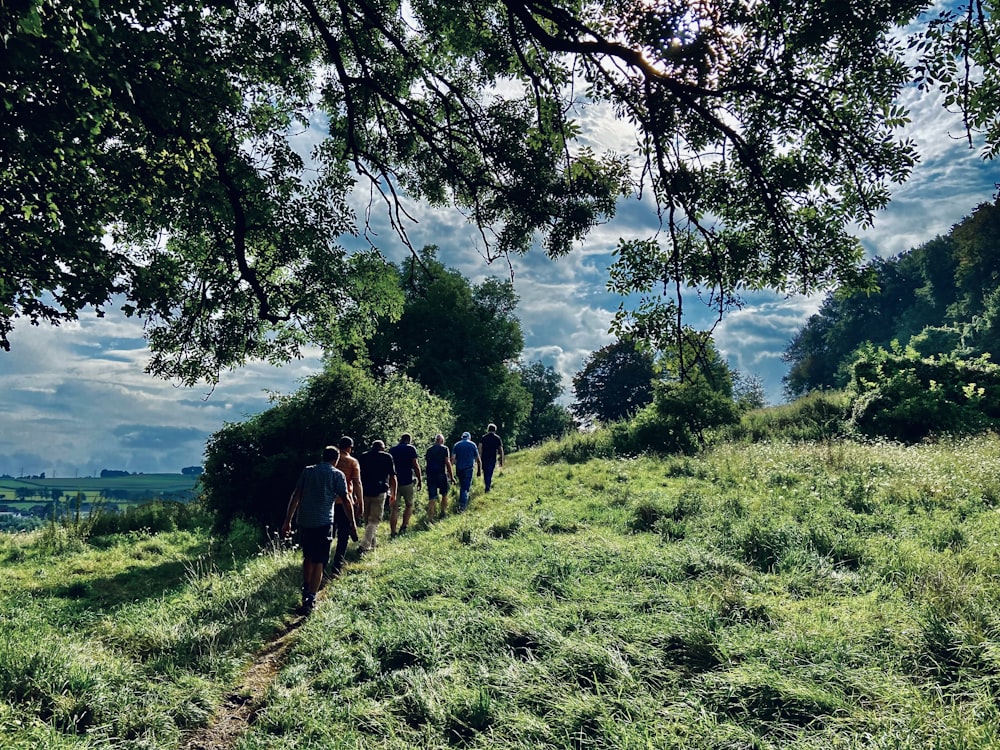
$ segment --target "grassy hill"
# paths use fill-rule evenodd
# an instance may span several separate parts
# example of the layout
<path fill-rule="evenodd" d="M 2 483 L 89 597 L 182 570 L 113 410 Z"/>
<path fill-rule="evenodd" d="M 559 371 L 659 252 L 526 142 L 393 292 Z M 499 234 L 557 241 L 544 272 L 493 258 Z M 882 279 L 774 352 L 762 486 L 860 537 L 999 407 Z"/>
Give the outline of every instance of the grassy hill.
<path fill-rule="evenodd" d="M 351 565 L 302 627 L 243 735 L 226 746 L 242 748 L 853 748 L 987 748 L 1000 746 L 1000 587 L 1000 439 L 987 438 L 912 447 L 844 443 L 720 446 L 701 457 L 560 463 L 550 448 L 516 455 L 489 495 L 475 494 L 470 511 L 401 537 Z M 279 548 L 244 557 L 245 532 L 222 544 L 198 529 L 128 533 L 84 542 L 58 530 L 0 538 L 0 747 L 183 747 L 190 732 L 206 724 L 267 640 L 293 621 L 289 611 L 297 600 L 299 553 Z"/>

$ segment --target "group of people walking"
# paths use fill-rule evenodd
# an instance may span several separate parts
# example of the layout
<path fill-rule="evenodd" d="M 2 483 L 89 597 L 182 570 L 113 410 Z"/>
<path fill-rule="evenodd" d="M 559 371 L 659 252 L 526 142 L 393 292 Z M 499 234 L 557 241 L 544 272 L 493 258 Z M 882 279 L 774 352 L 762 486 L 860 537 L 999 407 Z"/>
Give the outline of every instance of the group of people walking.
<path fill-rule="evenodd" d="M 424 472 L 410 434 L 404 433 L 397 444 L 387 450 L 383 440 L 374 440 L 368 451 L 354 456 L 354 440 L 346 435 L 337 445 L 324 448 L 321 462 L 304 468 L 290 497 L 281 531 L 283 538 L 291 533 L 292 521 L 297 516 L 303 558 L 302 573 L 302 602 L 298 610 L 301 615 L 311 613 L 323 579 L 335 538 L 330 577 L 338 577 L 342 571 L 350 538 L 359 543 L 359 553 L 363 555 L 376 549 L 378 528 L 388 504 L 391 537 L 406 533 L 412 518 L 415 492 L 426 484 L 428 494 L 427 521 L 432 522 L 447 512 L 449 489 L 457 483 L 459 488 L 458 511 L 465 511 L 469 503 L 473 474 L 484 477 L 485 492 L 491 491 L 494 470 L 504 463 L 503 445 L 495 424 L 490 424 L 477 445 L 466 431 L 450 451 L 441 433 L 424 454 Z M 364 527 L 364 536 L 359 539 L 358 528 Z M 399 514 L 401 498 L 403 506 L 401 524 Z"/>

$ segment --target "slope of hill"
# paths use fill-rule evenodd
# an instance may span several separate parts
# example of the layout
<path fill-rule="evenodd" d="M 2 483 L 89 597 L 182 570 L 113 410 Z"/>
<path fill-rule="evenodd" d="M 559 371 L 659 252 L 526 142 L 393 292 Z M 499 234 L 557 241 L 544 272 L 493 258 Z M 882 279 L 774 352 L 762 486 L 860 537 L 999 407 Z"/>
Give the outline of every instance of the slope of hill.
<path fill-rule="evenodd" d="M 0 746 L 180 748 L 217 713 L 235 710 L 222 699 L 234 690 L 253 704 L 252 721 L 219 748 L 581 748 L 985 748 L 999 745 L 1000 595 L 993 577 L 1000 561 L 1000 439 L 985 438 L 911 447 L 841 443 L 721 446 L 700 458 L 545 463 L 552 451 L 518 453 L 489 495 L 475 494 L 470 511 L 401 537 L 351 565 L 293 636 L 269 688 L 241 693 L 241 677 L 267 639 L 295 621 L 288 613 L 297 600 L 298 552 L 273 549 L 227 570 L 202 532 L 136 533 L 88 544 L 69 538 L 13 537 L 0 541 L 6 574 L 0 590 Z"/>

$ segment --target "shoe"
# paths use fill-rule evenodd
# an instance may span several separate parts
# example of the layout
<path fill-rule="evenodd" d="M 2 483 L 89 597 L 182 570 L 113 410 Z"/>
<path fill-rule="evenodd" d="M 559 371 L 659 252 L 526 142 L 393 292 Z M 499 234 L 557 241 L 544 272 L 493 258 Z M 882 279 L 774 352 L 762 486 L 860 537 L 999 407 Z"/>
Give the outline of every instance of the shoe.
<path fill-rule="evenodd" d="M 403 526 L 399 529 L 398 533 L 398 537 L 404 535 L 407 531 L 407 526 Z"/>
<path fill-rule="evenodd" d="M 399 534 L 397 532 L 393 531 L 391 532 L 390 533 L 390 540 L 396 539 Z"/>
<path fill-rule="evenodd" d="M 315 601 L 312 597 L 304 600 L 295 611 L 296 614 L 302 616 L 307 616 L 312 613 L 315 605 Z"/>

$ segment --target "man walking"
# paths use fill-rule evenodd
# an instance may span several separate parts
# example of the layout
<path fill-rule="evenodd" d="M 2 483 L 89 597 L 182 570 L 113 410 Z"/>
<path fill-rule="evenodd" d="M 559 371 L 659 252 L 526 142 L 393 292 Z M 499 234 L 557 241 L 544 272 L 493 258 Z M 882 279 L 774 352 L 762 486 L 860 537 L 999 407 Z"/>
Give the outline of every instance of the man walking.
<path fill-rule="evenodd" d="M 386 450 L 383 440 L 374 440 L 369 451 L 357 457 L 360 465 L 361 479 L 364 490 L 364 516 L 366 521 L 365 534 L 360 546 L 360 551 L 364 554 L 374 549 L 376 545 L 376 533 L 383 514 L 386 498 L 392 504 L 396 503 L 397 479 L 392 457 Z"/>
<path fill-rule="evenodd" d="M 397 517 L 400 498 L 404 503 L 403 519 L 398 534 L 404 534 L 407 530 L 413 509 L 414 491 L 422 488 L 422 478 L 416 449 L 412 444 L 412 436 L 408 433 L 404 433 L 397 444 L 388 450 L 392 457 L 396 471 L 398 496 L 396 501 L 392 506 L 390 514 L 390 524 L 391 538 L 395 538 L 397 534 Z"/>
<path fill-rule="evenodd" d="M 348 436 L 343 436 L 338 445 L 341 455 L 336 467 L 344 473 L 347 483 L 349 501 L 353 504 L 352 520 L 357 524 L 363 517 L 363 488 L 360 473 L 360 465 L 357 459 L 353 457 L 354 440 Z M 357 541 L 356 532 L 353 538 Z"/>
<path fill-rule="evenodd" d="M 471 433 L 463 432 L 460 441 L 455 444 L 452 450 L 455 468 L 458 475 L 459 487 L 459 511 L 464 511 L 468 506 L 470 490 L 473 476 L 472 472 L 475 467 L 476 477 L 481 474 L 482 464 L 478 449 L 475 443 L 471 441 Z"/>
<path fill-rule="evenodd" d="M 494 472 L 499 459 L 499 466 L 503 468 L 504 458 L 503 446 L 495 424 L 490 423 L 487 428 L 487 433 L 480 438 L 479 448 L 482 464 L 485 492 L 490 492 Z"/>
<path fill-rule="evenodd" d="M 281 531 L 282 537 L 290 534 L 292 520 L 297 511 L 300 539 L 303 556 L 302 575 L 303 579 L 302 602 L 296 613 L 307 616 L 314 609 L 316 594 L 322 582 L 323 571 L 329 559 L 335 525 L 338 538 L 338 548 L 347 544 L 349 518 L 346 511 L 348 502 L 346 480 L 343 473 L 334 467 L 339 459 L 339 450 L 332 445 L 323 450 L 322 462 L 306 467 L 302 472 L 290 497 L 285 519 Z"/>
<path fill-rule="evenodd" d="M 426 478 L 429 498 L 427 512 L 427 520 L 432 523 L 435 519 L 436 502 L 439 491 L 441 498 L 440 512 L 443 517 L 447 510 L 449 486 L 455 482 L 449 447 L 445 446 L 445 437 L 440 433 L 435 436 L 435 443 L 425 452 Z"/>

